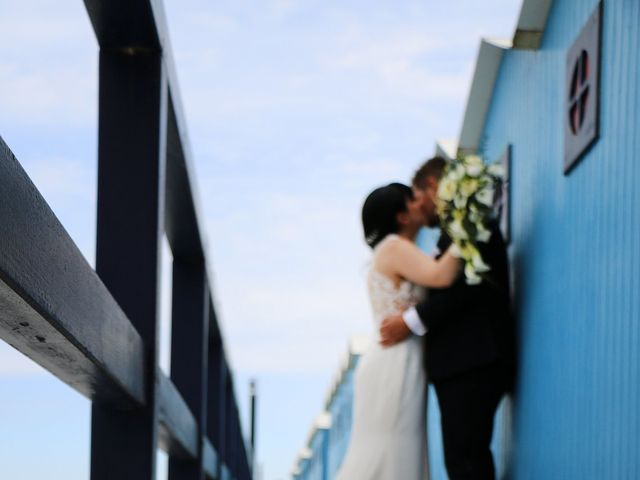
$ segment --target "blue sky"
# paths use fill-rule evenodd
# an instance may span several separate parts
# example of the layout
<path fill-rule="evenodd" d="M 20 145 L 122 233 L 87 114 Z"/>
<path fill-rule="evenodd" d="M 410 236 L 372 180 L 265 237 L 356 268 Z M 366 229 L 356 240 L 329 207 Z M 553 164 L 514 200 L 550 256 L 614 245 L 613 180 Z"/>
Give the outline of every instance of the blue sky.
<path fill-rule="evenodd" d="M 457 138 L 480 36 L 511 37 L 521 0 L 390 1 L 372 0 L 272 0 L 250 1 L 165 0 L 210 249 L 216 299 L 236 380 L 236 387 L 246 426 L 247 382 L 256 377 L 259 389 L 258 458 L 265 480 L 284 480 L 317 412 L 351 335 L 370 332 L 370 313 L 363 280 L 369 254 L 361 238 L 359 212 L 364 196 L 376 186 L 394 180 L 407 181 L 415 167 L 433 152 L 435 138 Z M 82 3 L 47 0 L 0 1 L 0 132 L 92 265 L 95 237 L 97 82 L 97 46 Z M 46 478 L 72 480 L 88 478 L 89 402 L 0 341 L 0 477 L 19 480 Z M 162 365 L 168 369 L 169 333 L 167 319 L 169 288 L 164 289 Z M 164 275 L 168 278 L 169 255 L 166 251 Z"/>

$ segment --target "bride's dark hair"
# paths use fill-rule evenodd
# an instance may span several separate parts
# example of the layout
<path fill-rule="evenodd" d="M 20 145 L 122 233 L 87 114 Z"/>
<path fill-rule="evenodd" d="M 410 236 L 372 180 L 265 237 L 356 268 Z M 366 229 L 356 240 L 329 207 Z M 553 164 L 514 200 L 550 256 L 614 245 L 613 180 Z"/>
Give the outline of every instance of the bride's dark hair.
<path fill-rule="evenodd" d="M 399 228 L 396 214 L 407 211 L 407 201 L 413 199 L 413 192 L 409 186 L 399 183 L 392 183 L 386 186 L 380 187 L 369 194 L 364 203 L 362 210 L 362 218 L 365 240 L 368 245 L 373 248 L 383 239 L 389 234 L 398 232 Z"/>

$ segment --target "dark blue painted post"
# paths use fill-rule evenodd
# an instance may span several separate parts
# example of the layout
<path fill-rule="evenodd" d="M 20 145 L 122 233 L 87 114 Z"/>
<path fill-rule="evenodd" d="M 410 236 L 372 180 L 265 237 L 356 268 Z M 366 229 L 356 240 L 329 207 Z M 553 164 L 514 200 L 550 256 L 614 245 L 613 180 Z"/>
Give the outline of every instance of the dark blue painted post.
<path fill-rule="evenodd" d="M 241 445 L 241 471 L 240 478 L 242 479 L 251 480 L 251 473 L 254 468 L 255 442 L 253 441 L 250 442 L 250 450 L 248 453 L 246 443 L 245 445 L 244 440 Z M 252 419 L 255 418 L 252 414 Z M 253 433 L 251 438 L 254 438 Z"/>
<path fill-rule="evenodd" d="M 236 478 L 235 460 L 237 453 L 237 440 L 236 436 L 237 422 L 237 416 L 234 399 L 233 390 L 233 384 L 230 376 L 228 376 L 226 386 L 226 400 L 227 404 L 225 420 L 226 421 L 225 430 L 225 462 L 234 478 Z"/>
<path fill-rule="evenodd" d="M 237 444 L 235 461 L 236 469 L 236 473 L 235 477 L 238 479 L 243 479 L 243 467 L 246 460 L 245 440 L 240 419 L 240 414 L 236 402 L 236 421 L 237 425 L 236 436 L 236 446 Z"/>
<path fill-rule="evenodd" d="M 255 380 L 252 380 L 250 386 L 250 450 L 249 455 L 245 455 L 247 462 L 245 466 L 245 477 L 250 479 L 250 473 L 255 467 L 255 458 L 256 454 L 255 450 L 256 444 L 256 411 L 257 389 Z"/>
<path fill-rule="evenodd" d="M 226 445 L 225 440 L 226 416 L 226 394 L 227 370 L 224 355 L 220 337 L 216 335 L 210 343 L 209 354 L 208 379 L 207 390 L 208 388 L 208 396 L 207 434 L 219 456 L 221 463 L 225 460 Z"/>
<path fill-rule="evenodd" d="M 158 339 L 160 250 L 164 215 L 164 186 L 167 86 L 160 53 L 156 51 L 124 49 L 100 51 L 98 211 L 96 260 L 97 272 L 141 336 L 145 349 L 145 407 L 124 412 L 95 403 L 92 409 L 91 480 L 154 480 L 155 473 L 158 422 L 155 374 L 158 354 Z M 103 343 L 116 340 L 104 337 Z"/>
<path fill-rule="evenodd" d="M 227 463 L 233 479 L 237 478 L 237 467 L 236 463 L 237 455 L 237 437 L 236 433 L 237 423 L 235 403 L 233 400 L 233 392 L 232 383 L 228 382 L 227 401 L 231 404 L 227 411 L 227 443 L 229 446 L 226 451 L 227 457 Z"/>
<path fill-rule="evenodd" d="M 171 379 L 179 390 L 194 416 L 198 425 L 199 439 L 205 433 L 207 409 L 206 400 L 207 369 L 209 336 L 209 298 L 204 263 L 202 259 L 192 261 L 175 258 L 173 264 L 173 283 Z M 204 480 L 204 473 L 202 461 L 202 447 L 200 443 L 198 457 L 195 461 L 171 458 L 169 464 L 169 480 Z"/>
<path fill-rule="evenodd" d="M 239 412 L 237 404 L 235 402 L 234 413 L 234 421 L 235 425 L 234 430 L 234 442 L 235 448 L 233 462 L 233 466 L 234 478 L 239 479 L 243 479 L 243 465 L 246 460 L 246 455 L 244 441 L 244 436 L 242 431 Z"/>

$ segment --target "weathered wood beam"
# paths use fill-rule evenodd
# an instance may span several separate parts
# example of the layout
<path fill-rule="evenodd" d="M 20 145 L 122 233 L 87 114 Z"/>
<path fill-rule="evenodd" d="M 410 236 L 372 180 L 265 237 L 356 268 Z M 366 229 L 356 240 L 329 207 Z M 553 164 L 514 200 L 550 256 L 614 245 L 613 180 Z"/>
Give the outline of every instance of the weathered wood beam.
<path fill-rule="evenodd" d="M 171 455 L 184 460 L 194 460 L 198 458 L 199 444 L 199 434 L 197 422 L 187 404 L 173 382 L 159 370 L 157 376 L 159 386 L 158 390 L 159 400 L 159 420 L 162 424 L 160 432 L 159 442 L 162 449 Z"/>
<path fill-rule="evenodd" d="M 203 449 L 203 464 L 205 473 L 209 479 L 217 479 L 219 468 L 219 460 L 218 455 L 208 439 L 205 439 Z"/>
<path fill-rule="evenodd" d="M 2 139 L 0 140 L 0 337 L 78 391 L 94 401 L 120 409 L 132 408 L 145 403 L 143 359 L 145 354 L 140 336 L 98 276 L 90 266 Z"/>

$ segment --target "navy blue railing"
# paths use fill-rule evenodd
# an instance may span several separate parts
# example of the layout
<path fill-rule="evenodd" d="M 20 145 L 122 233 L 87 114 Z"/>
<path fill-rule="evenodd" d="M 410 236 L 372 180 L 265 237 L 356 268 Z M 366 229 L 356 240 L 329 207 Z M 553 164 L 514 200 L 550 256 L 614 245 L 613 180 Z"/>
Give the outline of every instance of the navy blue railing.
<path fill-rule="evenodd" d="M 91 480 L 155 479 L 157 445 L 169 453 L 169 478 L 173 480 L 202 479 L 251 479 L 250 454 L 242 432 L 233 385 L 212 297 L 205 244 L 193 186 L 193 171 L 162 2 L 158 0 L 84 0 L 100 47 L 99 100 L 97 245 L 94 272 L 4 142 L 0 141 L 0 337 L 92 401 Z M 161 241 L 166 233 L 173 257 L 171 370 L 169 378 L 158 367 Z"/>

